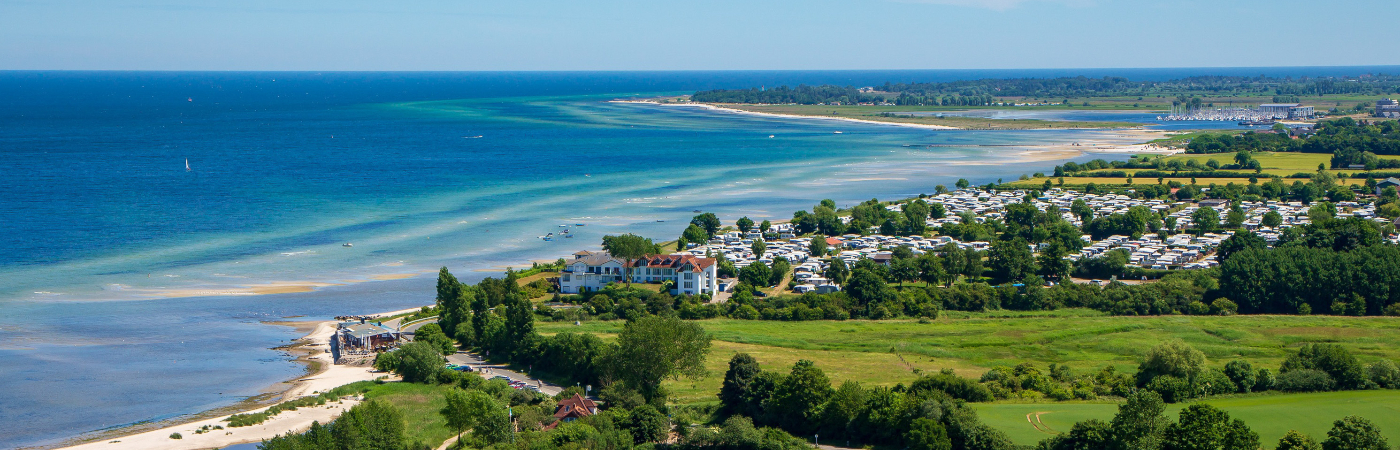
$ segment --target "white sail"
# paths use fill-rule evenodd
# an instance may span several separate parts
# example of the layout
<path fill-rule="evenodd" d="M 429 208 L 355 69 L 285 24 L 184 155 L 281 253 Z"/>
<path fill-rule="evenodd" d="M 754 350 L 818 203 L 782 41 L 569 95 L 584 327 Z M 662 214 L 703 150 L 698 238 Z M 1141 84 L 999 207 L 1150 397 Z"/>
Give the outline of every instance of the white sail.
<path fill-rule="evenodd" d="M 185 161 L 185 167 L 187 171 L 191 171 L 191 169 L 187 158 Z"/>

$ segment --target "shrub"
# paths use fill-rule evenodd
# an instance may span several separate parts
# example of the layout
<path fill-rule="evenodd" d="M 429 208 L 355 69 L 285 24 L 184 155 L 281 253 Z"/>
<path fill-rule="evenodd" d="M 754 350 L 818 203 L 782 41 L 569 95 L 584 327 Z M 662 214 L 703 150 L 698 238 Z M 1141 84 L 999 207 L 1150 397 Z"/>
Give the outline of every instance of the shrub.
<path fill-rule="evenodd" d="M 1226 365 L 1224 372 L 1236 386 L 1239 392 L 1246 393 L 1250 393 L 1256 384 L 1258 374 L 1249 362 L 1241 360 L 1235 360 Z"/>
<path fill-rule="evenodd" d="M 1322 444 L 1323 450 L 1386 450 L 1390 448 L 1387 441 L 1372 422 L 1357 416 L 1348 416 L 1335 422 L 1333 427 L 1328 433 L 1328 437 Z"/>
<path fill-rule="evenodd" d="M 1179 340 L 1172 340 L 1159 344 L 1152 348 L 1139 367 L 1138 378 L 1138 384 L 1143 387 L 1159 376 L 1168 375 L 1187 380 L 1192 379 L 1204 372 L 1206 361 L 1204 354 Z"/>
<path fill-rule="evenodd" d="M 1308 344 L 1299 348 L 1298 353 L 1290 356 L 1285 360 L 1280 369 L 1280 377 L 1287 372 L 1302 369 L 1313 369 L 1325 372 L 1334 380 L 1337 387 L 1343 389 L 1354 389 L 1362 387 L 1367 379 L 1363 366 L 1346 348 L 1336 344 Z"/>
<path fill-rule="evenodd" d="M 913 382 L 909 388 L 910 392 L 915 392 L 935 390 L 942 391 L 955 398 L 971 402 L 984 402 L 994 400 L 994 396 L 989 388 L 972 380 L 954 375 L 940 373 L 940 374 L 922 377 Z"/>
<path fill-rule="evenodd" d="M 1276 378 L 1275 386 L 1278 390 L 1290 392 L 1306 392 L 1331 391 L 1336 385 L 1335 380 L 1325 372 L 1313 369 L 1296 369 L 1281 374 Z"/>
<path fill-rule="evenodd" d="M 170 440 L 171 439 L 181 439 L 183 438 L 181 434 L 177 432 L 169 435 Z"/>
<path fill-rule="evenodd" d="M 1149 391 L 1154 392 L 1161 396 L 1163 401 L 1169 403 L 1173 403 L 1190 399 L 1195 397 L 1195 391 L 1189 380 L 1171 375 L 1162 375 L 1152 379 L 1144 388 Z"/>
<path fill-rule="evenodd" d="M 1400 388 L 1400 369 L 1391 360 L 1382 360 L 1367 366 L 1367 376 L 1370 381 L 1381 387 L 1389 389 L 1395 389 Z"/>

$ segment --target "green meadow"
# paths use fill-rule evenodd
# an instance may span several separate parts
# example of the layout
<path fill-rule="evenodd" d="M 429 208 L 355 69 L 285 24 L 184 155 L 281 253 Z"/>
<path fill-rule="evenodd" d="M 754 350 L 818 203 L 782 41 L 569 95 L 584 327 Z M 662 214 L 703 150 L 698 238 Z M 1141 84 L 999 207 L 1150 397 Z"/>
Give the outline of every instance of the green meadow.
<path fill-rule="evenodd" d="M 786 372 L 797 359 L 813 360 L 836 384 L 849 380 L 887 386 L 913 381 L 920 373 L 949 368 L 963 376 L 976 378 L 990 368 L 1030 362 L 1043 369 L 1051 363 L 1067 364 L 1077 373 L 1090 373 L 1110 365 L 1129 373 L 1135 371 L 1140 357 L 1155 344 L 1177 338 L 1204 352 L 1214 368 L 1239 358 L 1273 370 L 1303 343 L 1326 342 L 1346 346 L 1366 364 L 1381 358 L 1400 360 L 1400 318 L 1315 316 L 1164 316 L 1138 317 L 1106 316 L 1097 311 L 1068 309 L 1039 312 L 1002 311 L 985 313 L 950 312 L 926 324 L 911 320 L 778 322 L 713 319 L 699 322 L 714 338 L 706 379 L 668 381 L 674 402 L 682 404 L 714 403 L 730 356 L 740 352 L 752 354 L 767 370 Z M 1260 394 L 1215 398 L 1208 401 L 1247 421 L 1268 443 L 1292 428 L 1322 437 L 1334 419 L 1353 413 L 1375 421 L 1394 439 L 1400 440 L 1400 391 L 1356 391 L 1314 394 Z M 1049 435 L 1028 423 L 1026 415 L 1040 412 L 1041 427 L 1052 432 L 1064 432 L 1076 421 L 1092 418 L 1109 419 L 1117 409 L 1113 402 L 1036 402 L 1005 401 L 975 405 L 984 420 L 1011 434 L 1018 443 L 1033 443 Z M 612 340 L 624 323 L 592 321 L 577 326 L 570 322 L 537 322 L 540 333 L 587 332 Z M 1171 414 L 1183 405 L 1174 405 Z"/>
<path fill-rule="evenodd" d="M 1319 441 L 1325 438 L 1334 421 L 1348 415 L 1358 415 L 1374 422 L 1392 443 L 1400 439 L 1400 391 L 1395 390 L 1353 391 L 1298 394 L 1260 394 L 1208 399 L 1204 402 L 1227 411 L 1232 417 L 1244 420 L 1260 437 L 1264 448 L 1272 448 L 1289 429 L 1306 433 Z M 1006 432 L 1018 444 L 1031 445 L 1056 433 L 1068 431 L 1075 422 L 1091 419 L 1109 421 L 1117 411 L 1117 404 L 1102 402 L 1067 402 L 1013 403 L 999 402 L 973 405 L 982 421 Z M 1174 418 L 1187 403 L 1167 405 L 1167 415 Z"/>

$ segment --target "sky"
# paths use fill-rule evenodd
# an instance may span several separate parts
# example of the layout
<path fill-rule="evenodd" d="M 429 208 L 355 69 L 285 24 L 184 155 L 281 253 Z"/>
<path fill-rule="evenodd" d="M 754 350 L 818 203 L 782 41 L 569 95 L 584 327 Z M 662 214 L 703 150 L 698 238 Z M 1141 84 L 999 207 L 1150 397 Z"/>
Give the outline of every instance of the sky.
<path fill-rule="evenodd" d="M 1400 17 L 1400 0 L 833 0 L 392 0 L 0 0 L 0 70 L 371 70 L 382 71 L 950 69 L 1399 65 L 1394 18 Z"/>

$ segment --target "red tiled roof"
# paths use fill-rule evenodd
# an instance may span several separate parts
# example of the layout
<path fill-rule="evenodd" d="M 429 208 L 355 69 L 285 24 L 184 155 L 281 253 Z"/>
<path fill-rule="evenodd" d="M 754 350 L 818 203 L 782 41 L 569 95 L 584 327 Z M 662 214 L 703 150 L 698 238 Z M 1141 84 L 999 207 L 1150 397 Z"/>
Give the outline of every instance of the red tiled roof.
<path fill-rule="evenodd" d="M 554 417 L 561 419 L 572 416 L 575 417 L 581 417 L 593 415 L 597 408 L 596 403 L 591 400 L 584 398 L 578 393 L 574 397 L 563 400 L 558 403 Z"/>
<path fill-rule="evenodd" d="M 829 246 L 840 246 L 843 242 L 840 238 L 828 237 L 824 239 Z"/>
<path fill-rule="evenodd" d="M 718 261 L 713 258 L 706 258 L 688 255 L 655 255 L 645 256 L 635 261 L 628 263 L 628 267 L 638 267 L 642 266 L 651 267 L 669 267 L 679 270 L 688 264 L 693 267 L 692 271 L 698 272 L 714 264 Z"/>

